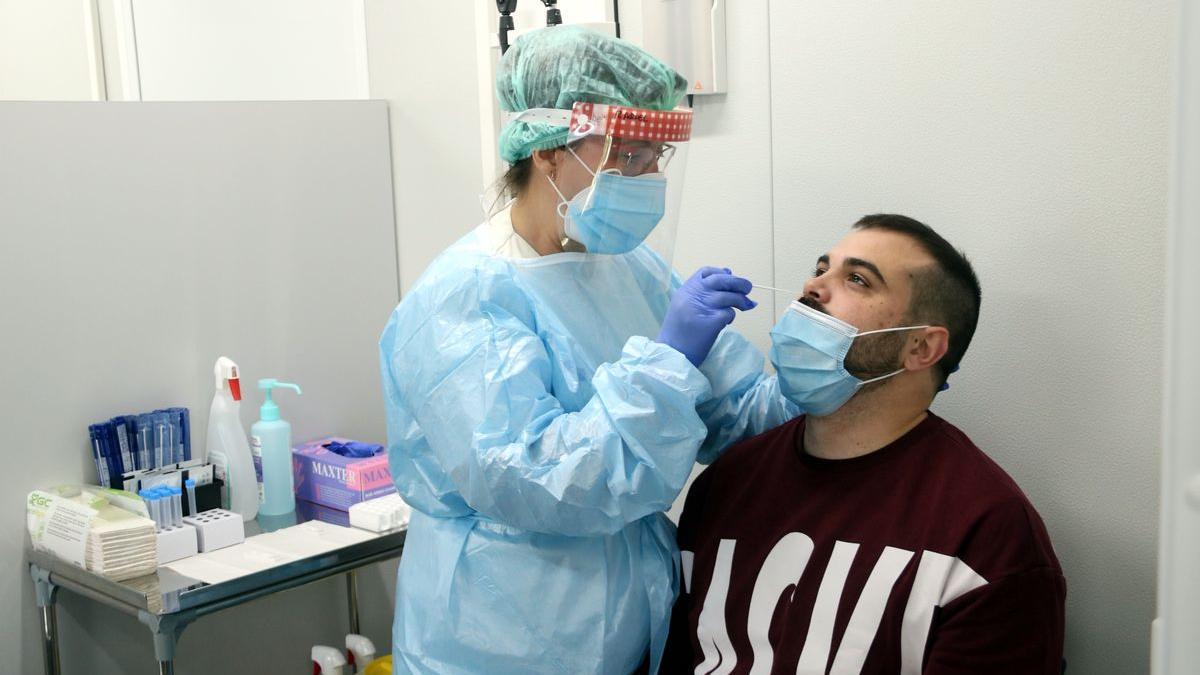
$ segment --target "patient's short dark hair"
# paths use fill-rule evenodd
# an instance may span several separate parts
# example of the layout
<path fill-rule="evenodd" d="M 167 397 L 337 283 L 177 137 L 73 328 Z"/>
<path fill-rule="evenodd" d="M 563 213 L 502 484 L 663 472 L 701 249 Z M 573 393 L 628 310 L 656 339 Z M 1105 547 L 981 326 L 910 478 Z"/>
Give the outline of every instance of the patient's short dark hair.
<path fill-rule="evenodd" d="M 884 230 L 905 235 L 916 241 L 934 260 L 935 264 L 926 270 L 917 272 L 913 280 L 913 293 L 909 309 L 912 322 L 946 327 L 949 334 L 949 345 L 946 353 L 936 366 L 940 377 L 939 385 L 957 368 L 969 345 L 977 325 L 981 301 L 981 288 L 977 277 L 968 258 L 929 226 L 907 216 L 892 214 L 876 214 L 862 217 L 853 227 L 860 230 Z"/>

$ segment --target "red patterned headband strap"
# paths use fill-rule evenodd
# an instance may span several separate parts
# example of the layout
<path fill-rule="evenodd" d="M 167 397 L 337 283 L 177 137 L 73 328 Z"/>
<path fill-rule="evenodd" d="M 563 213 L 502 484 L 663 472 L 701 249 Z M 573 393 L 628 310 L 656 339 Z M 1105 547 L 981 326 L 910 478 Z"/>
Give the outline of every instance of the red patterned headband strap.
<path fill-rule="evenodd" d="M 685 109 L 662 111 L 610 105 L 587 103 L 575 103 L 571 115 L 569 137 L 573 140 L 589 135 L 608 135 L 627 140 L 642 140 L 660 142 L 683 142 L 690 139 L 693 111 Z"/>

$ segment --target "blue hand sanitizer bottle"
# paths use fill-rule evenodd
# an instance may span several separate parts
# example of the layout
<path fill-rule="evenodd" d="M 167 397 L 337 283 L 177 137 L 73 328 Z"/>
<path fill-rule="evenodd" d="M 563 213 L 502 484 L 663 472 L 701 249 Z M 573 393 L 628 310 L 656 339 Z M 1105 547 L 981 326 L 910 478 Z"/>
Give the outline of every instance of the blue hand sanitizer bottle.
<path fill-rule="evenodd" d="M 251 427 L 250 448 L 257 475 L 260 499 L 259 514 L 269 516 L 278 516 L 294 511 L 295 505 L 292 463 L 291 425 L 280 417 L 279 406 L 272 400 L 272 390 L 276 388 L 290 388 L 301 394 L 300 386 L 272 379 L 260 379 L 257 386 L 265 392 L 265 399 L 260 408 L 260 419 Z"/>

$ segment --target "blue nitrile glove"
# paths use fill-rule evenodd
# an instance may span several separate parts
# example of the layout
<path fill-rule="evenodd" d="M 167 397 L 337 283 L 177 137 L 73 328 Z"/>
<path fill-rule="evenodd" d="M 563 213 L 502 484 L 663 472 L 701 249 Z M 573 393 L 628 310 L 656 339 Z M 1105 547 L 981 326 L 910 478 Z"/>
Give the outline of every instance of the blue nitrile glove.
<path fill-rule="evenodd" d="M 322 445 L 324 448 L 339 455 L 351 458 L 365 458 L 374 456 L 383 452 L 384 449 L 382 445 L 372 444 L 354 441 L 344 443 L 337 441 L 331 441 Z"/>
<path fill-rule="evenodd" d="M 667 345 L 682 353 L 697 368 L 704 361 L 722 329 L 733 321 L 735 316 L 734 308 L 745 310 L 753 309 L 758 304 L 746 296 L 753 289 L 750 281 L 733 275 L 728 268 L 703 267 L 683 283 L 672 295 L 668 309 L 656 341 Z"/>

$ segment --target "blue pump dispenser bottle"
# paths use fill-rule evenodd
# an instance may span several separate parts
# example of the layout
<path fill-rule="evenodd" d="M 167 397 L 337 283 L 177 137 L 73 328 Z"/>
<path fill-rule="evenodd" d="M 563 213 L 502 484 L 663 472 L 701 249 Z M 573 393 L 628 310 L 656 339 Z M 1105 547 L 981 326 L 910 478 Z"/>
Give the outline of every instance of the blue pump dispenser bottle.
<path fill-rule="evenodd" d="M 277 388 L 290 388 L 301 394 L 300 386 L 272 379 L 260 379 L 257 386 L 263 390 L 265 399 L 260 409 L 260 419 L 251 428 L 250 441 L 251 453 L 259 478 L 260 505 L 259 515 L 276 516 L 286 514 L 294 510 L 295 506 L 292 460 L 291 425 L 280 417 L 279 408 L 272 398 L 272 389 Z"/>

